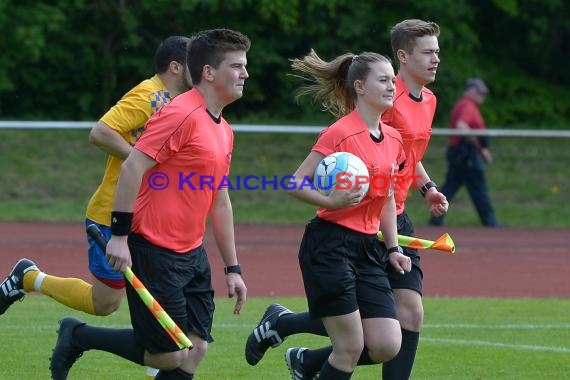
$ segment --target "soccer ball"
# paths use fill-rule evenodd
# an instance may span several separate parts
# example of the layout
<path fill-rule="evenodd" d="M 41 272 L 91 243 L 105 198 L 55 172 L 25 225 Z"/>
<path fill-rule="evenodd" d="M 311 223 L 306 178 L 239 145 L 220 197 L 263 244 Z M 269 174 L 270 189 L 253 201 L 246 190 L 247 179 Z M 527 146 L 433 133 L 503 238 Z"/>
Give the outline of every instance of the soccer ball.
<path fill-rule="evenodd" d="M 367 193 L 369 186 L 369 173 L 366 166 L 362 160 L 354 154 L 347 152 L 336 152 L 323 158 L 316 167 L 313 180 L 316 190 L 325 195 L 329 195 L 332 189 L 336 186 L 342 190 L 346 190 L 355 188 L 359 186 L 364 189 L 364 193 Z"/>

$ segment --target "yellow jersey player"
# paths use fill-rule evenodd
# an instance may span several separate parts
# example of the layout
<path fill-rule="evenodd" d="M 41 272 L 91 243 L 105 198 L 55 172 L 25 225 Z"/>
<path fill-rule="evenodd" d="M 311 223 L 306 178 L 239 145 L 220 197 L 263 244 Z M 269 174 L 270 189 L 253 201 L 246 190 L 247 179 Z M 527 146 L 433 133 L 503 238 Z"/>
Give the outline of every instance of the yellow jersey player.
<path fill-rule="evenodd" d="M 184 36 L 170 36 L 161 43 L 155 53 L 156 74 L 150 78 L 143 81 L 126 93 L 95 125 L 90 132 L 90 141 L 108 153 L 105 171 L 99 186 L 89 201 L 86 214 L 86 225 L 95 223 L 107 238 L 110 239 L 111 214 L 115 191 L 122 163 L 130 153 L 132 147 L 141 135 L 149 118 L 158 110 L 173 98 L 191 87 L 190 77 L 186 64 L 186 54 L 189 38 Z M 90 237 L 87 237 L 89 245 L 88 252 L 89 271 L 93 274 L 91 283 L 75 278 L 53 276 L 40 271 L 34 262 L 25 258 L 18 261 L 4 281 L 0 285 L 0 316 L 17 300 L 22 299 L 27 292 L 38 291 L 69 307 L 89 314 L 101 316 L 109 315 L 118 308 L 124 295 L 125 283 L 123 275 L 109 266 L 105 258 L 105 254 Z M 149 368 L 147 373 L 151 379 L 155 371 Z"/>

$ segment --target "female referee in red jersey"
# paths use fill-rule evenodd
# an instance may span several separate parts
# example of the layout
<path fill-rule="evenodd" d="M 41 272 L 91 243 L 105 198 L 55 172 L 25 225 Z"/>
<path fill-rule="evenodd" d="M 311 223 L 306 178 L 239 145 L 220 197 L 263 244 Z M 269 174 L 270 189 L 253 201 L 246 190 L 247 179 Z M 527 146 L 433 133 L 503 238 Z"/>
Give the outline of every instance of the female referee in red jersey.
<path fill-rule="evenodd" d="M 413 19 L 402 21 L 393 27 L 391 33 L 391 42 L 394 55 L 398 63 L 399 71 L 396 77 L 396 90 L 393 107 L 386 110 L 382 115 L 382 121 L 400 132 L 406 157 L 406 164 L 398 176 L 401 181 L 395 188 L 395 194 L 398 234 L 414 236 L 413 224 L 405 211 L 405 203 L 410 187 L 417 187 L 425 198 L 432 216 L 438 216 L 447 212 L 448 204 L 445 197 L 430 179 L 421 162 L 431 136 L 431 128 L 436 106 L 436 96 L 424 86 L 434 81 L 439 61 L 439 51 L 438 38 L 440 30 L 436 23 Z M 403 253 L 412 259 L 412 270 L 402 275 L 392 267 L 388 266 L 389 280 L 395 296 L 398 318 L 402 328 L 402 343 L 400 351 L 395 358 L 383 364 L 382 379 L 387 380 L 407 380 L 411 373 L 419 340 L 419 333 L 423 320 L 422 288 L 423 274 L 420 265 L 420 258 L 415 249 L 405 248 Z M 257 365 L 269 347 L 278 347 L 287 336 L 299 333 L 327 334 L 320 321 L 311 319 L 308 313 L 294 313 L 281 305 L 272 303 L 267 309 L 260 322 L 253 330 L 246 342 L 245 353 L 246 359 L 250 365 Z M 309 355 L 305 355 L 305 360 L 298 371 L 297 379 L 311 379 L 319 367 L 316 360 L 307 360 Z M 324 361 L 330 352 L 330 347 L 310 352 L 312 358 L 319 356 Z M 370 361 L 360 358 L 358 365 L 370 364 Z M 297 348 L 290 350 L 304 350 Z"/>
<path fill-rule="evenodd" d="M 318 372 L 321 379 L 349 379 L 362 353 L 372 362 L 382 362 L 395 356 L 400 347 L 401 335 L 393 297 L 386 271 L 387 262 L 400 272 L 410 271 L 411 260 L 401 254 L 397 245 L 395 204 L 392 187 L 382 188 L 371 186 L 366 194 L 359 188 L 345 190 L 333 189 L 328 197 L 312 189 L 305 187 L 292 190 L 292 195 L 304 202 L 319 206 L 316 217 L 307 224 L 298 255 L 311 317 L 321 319 L 332 342 L 332 351 L 324 363 L 318 356 L 315 362 L 323 365 Z M 334 114 L 342 117 L 321 134 L 307 157 L 294 174 L 295 179 L 312 177 L 316 167 L 324 157 L 334 152 L 345 151 L 355 154 L 364 161 L 371 175 L 393 178 L 405 160 L 400 134 L 380 121 L 381 114 L 393 104 L 395 74 L 389 59 L 379 54 L 367 52 L 357 55 L 347 53 L 328 62 L 321 60 L 313 50 L 302 59 L 293 60 L 292 68 L 314 83 L 300 89 L 299 96 L 315 92 L 315 99 Z M 293 378 L 299 378 L 298 372 L 303 371 L 301 364 L 311 362 L 311 350 L 295 348 L 287 350 L 286 359 Z M 387 234 L 386 247 L 377 241 L 376 233 L 380 228 Z"/>

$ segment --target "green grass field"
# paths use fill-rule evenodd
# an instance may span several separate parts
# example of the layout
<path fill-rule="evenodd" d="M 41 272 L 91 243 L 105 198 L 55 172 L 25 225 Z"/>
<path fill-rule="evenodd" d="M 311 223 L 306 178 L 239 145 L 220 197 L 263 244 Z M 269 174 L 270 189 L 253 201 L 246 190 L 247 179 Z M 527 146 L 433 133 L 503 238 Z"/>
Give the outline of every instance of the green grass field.
<path fill-rule="evenodd" d="M 0 162 L 0 202 L 2 209 L 0 220 L 20 220 L 43 221 L 82 220 L 87 202 L 99 183 L 105 164 L 105 157 L 102 151 L 88 144 L 88 130 L 0 130 L 0 151 L 2 155 Z M 493 138 L 492 145 L 495 161 L 488 169 L 490 192 L 499 221 L 521 227 L 570 227 L 570 218 L 561 216 L 570 214 L 570 178 L 567 167 L 570 160 L 570 139 L 557 139 Z M 292 173 L 305 157 L 315 139 L 314 135 L 286 134 L 237 133 L 233 158 L 232 175 L 284 176 Z M 292 199 L 285 191 L 268 190 L 258 191 L 237 190 L 231 192 L 236 223 L 304 223 L 314 212 L 314 208 Z M 445 154 L 447 138 L 433 137 L 423 162 L 433 179 L 442 186 L 446 170 Z M 450 225 L 480 225 L 477 216 L 464 188 L 451 206 L 447 220 Z M 407 205 L 408 212 L 417 225 L 425 224 L 427 217 L 425 205 L 417 192 L 412 192 Z"/>
<path fill-rule="evenodd" d="M 425 323 L 412 379 L 529 379 L 566 379 L 570 377 L 570 300 L 550 299 L 516 299 L 426 298 L 425 303 Z M 1 221 L 82 221 L 88 199 L 98 184 L 104 168 L 105 155 L 87 142 L 88 131 L 42 131 L 0 130 L 0 189 Z M 570 161 L 570 139 L 546 139 L 496 138 L 492 143 L 495 161 L 488 171 L 491 194 L 499 221 L 522 227 L 570 228 L 570 203 L 568 165 Z M 57 321 L 64 315 L 75 315 L 97 325 L 124 327 L 130 325 L 126 304 L 114 315 L 107 317 L 92 317 L 73 312 L 46 297 L 28 296 L 23 303 L 16 303 L 0 320 L 0 380 L 49 379 L 49 358 L 56 336 Z M 319 347 L 328 343 L 327 338 L 304 335 L 290 337 L 282 347 L 271 350 L 257 367 L 248 367 L 243 355 L 244 341 L 270 302 L 281 302 L 294 310 L 305 310 L 305 300 L 301 298 L 250 298 L 241 316 L 232 315 L 232 301 L 218 299 L 214 331 L 215 341 L 195 378 L 202 379 L 289 379 L 283 357 L 286 347 L 296 346 Z M 264 134 L 237 133 L 231 175 L 286 175 L 292 173 L 307 153 L 316 136 L 310 135 Z M 283 191 L 241 191 L 232 191 L 236 223 L 303 223 L 313 215 L 314 208 L 293 200 Z M 70 379 L 144 379 L 144 369 L 105 353 L 87 352 L 72 370 Z M 447 138 L 434 137 L 423 162 L 434 180 L 442 184 L 446 169 L 445 154 Z M 450 209 L 447 223 L 451 225 L 479 225 L 477 217 L 463 189 Z M 424 203 L 415 191 L 408 200 L 408 212 L 419 227 L 427 218 Z M 380 366 L 358 368 L 352 379 L 380 379 Z"/>
<path fill-rule="evenodd" d="M 412 379 L 455 379 L 459 380 L 500 379 L 532 380 L 541 379 L 567 379 L 570 372 L 570 300 L 552 299 L 522 299 L 426 298 L 425 303 L 425 323 Z M 125 303 L 116 313 L 108 317 L 94 317 L 74 312 L 44 296 L 29 296 L 21 303 L 15 304 L 0 320 L 0 334 L 2 338 L 0 368 L 0 379 L 21 380 L 49 378 L 49 359 L 56 337 L 57 322 L 62 316 L 73 315 L 97 325 L 111 327 L 129 327 L 128 310 Z M 270 302 L 279 302 L 296 311 L 305 310 L 305 300 L 300 298 L 275 298 L 250 298 L 243 313 L 238 316 L 232 314 L 233 301 L 218 298 L 213 334 L 216 340 L 210 347 L 209 351 L 196 376 L 197 379 L 211 380 L 234 379 L 288 379 L 289 375 L 283 357 L 286 348 L 295 346 L 318 347 L 327 344 L 328 339 L 304 334 L 288 338 L 282 346 L 270 350 L 257 367 L 250 367 L 245 361 L 243 351 L 245 340 Z M 103 352 L 86 352 L 71 370 L 69 378 L 85 380 L 144 379 L 144 368 Z M 365 380 L 380 379 L 380 366 L 358 367 L 352 379 Z"/>

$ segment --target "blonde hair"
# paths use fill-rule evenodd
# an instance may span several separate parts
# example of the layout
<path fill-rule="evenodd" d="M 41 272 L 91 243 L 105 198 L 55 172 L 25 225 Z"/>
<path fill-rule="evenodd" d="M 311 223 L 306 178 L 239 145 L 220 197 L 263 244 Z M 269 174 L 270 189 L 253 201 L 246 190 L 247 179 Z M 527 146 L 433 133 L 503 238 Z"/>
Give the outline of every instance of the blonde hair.
<path fill-rule="evenodd" d="M 302 59 L 291 59 L 293 70 L 302 73 L 294 76 L 310 83 L 299 88 L 296 93 L 297 99 L 305 95 L 313 94 L 314 101 L 321 104 L 324 110 L 330 112 L 338 118 L 351 112 L 355 107 L 356 92 L 353 85 L 356 80 L 364 80 L 370 71 L 371 64 L 377 62 L 385 62 L 391 64 L 390 59 L 380 54 L 371 52 L 364 52 L 358 55 L 347 53 L 339 56 L 328 62 L 321 59 L 313 49 Z"/>

